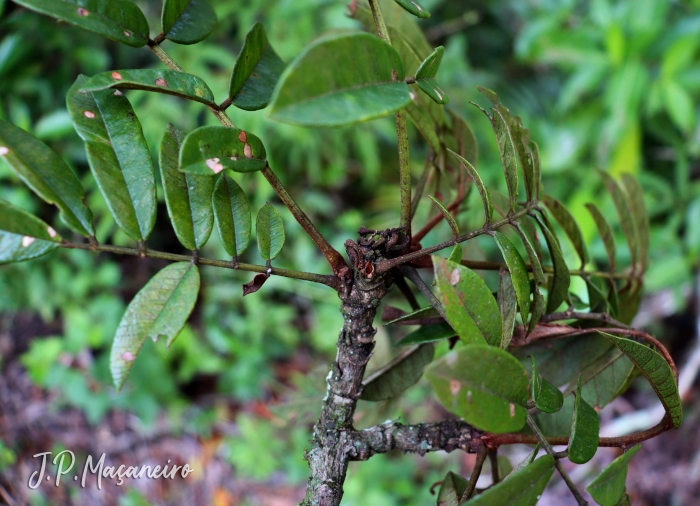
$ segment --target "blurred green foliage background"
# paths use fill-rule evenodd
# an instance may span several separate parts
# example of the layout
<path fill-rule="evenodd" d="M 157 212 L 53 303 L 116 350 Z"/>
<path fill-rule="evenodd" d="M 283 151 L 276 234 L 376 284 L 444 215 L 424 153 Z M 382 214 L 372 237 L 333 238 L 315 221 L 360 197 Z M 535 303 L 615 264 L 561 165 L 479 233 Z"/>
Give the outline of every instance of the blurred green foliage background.
<path fill-rule="evenodd" d="M 645 281 L 648 293 L 666 291 L 673 297 L 667 313 L 684 312 L 700 256 L 700 136 L 697 104 L 700 97 L 700 2 L 696 0 L 422 0 L 433 16 L 419 22 L 432 45 L 445 45 L 445 54 L 438 78 L 451 100 L 448 106 L 467 118 L 480 143 L 478 169 L 488 185 L 505 185 L 488 121 L 468 102 L 480 100 L 476 84 L 492 88 L 531 131 L 540 148 L 545 191 L 560 198 L 579 219 L 585 238 L 592 242 L 596 231 L 583 204 L 594 201 L 610 214 L 613 207 L 593 169 L 635 173 L 641 181 L 652 224 L 652 254 Z M 95 424 L 113 407 L 132 411 L 147 428 L 164 411 L 175 427 L 208 437 L 217 419 L 235 419 L 240 435 L 226 438 L 219 451 L 234 466 L 236 475 L 263 481 L 279 475 L 289 485 L 303 484 L 308 476 L 303 455 L 341 323 L 336 296 L 327 288 L 273 276 L 259 293 L 242 299 L 241 286 L 251 276 L 203 267 L 203 289 L 194 316 L 166 356 L 163 344 L 147 343 L 120 396 L 111 385 L 107 356 L 114 332 L 127 302 L 164 263 L 75 251 L 59 251 L 52 256 L 26 263 L 0 267 L 0 332 L 11 332 L 29 318 L 40 331 L 2 351 L 0 366 L 19 359 L 35 384 L 59 393 L 58 404 L 78 407 Z M 65 108 L 65 93 L 78 74 L 161 65 L 147 49 L 128 48 L 0 0 L 0 117 L 31 132 L 54 148 L 79 174 L 87 190 L 100 242 L 132 245 L 114 223 L 87 167 L 85 152 Z M 269 122 L 264 112 L 229 111 L 236 124 L 262 138 L 275 171 L 337 249 L 363 225 L 373 228 L 396 226 L 398 212 L 397 171 L 393 117 L 345 129 L 308 129 Z M 220 21 L 212 37 L 195 46 L 164 45 L 187 72 L 203 76 L 219 99 L 225 97 L 230 73 L 246 32 L 258 20 L 262 21 L 273 46 L 286 63 L 317 36 L 329 30 L 360 29 L 360 24 L 346 16 L 347 5 L 336 0 L 212 0 Z M 458 462 L 458 456 L 431 455 L 422 460 L 385 455 L 351 467 L 344 504 L 427 504 L 429 486 Z M 200 104 L 136 91 L 128 93 L 155 158 L 167 121 L 187 131 L 216 121 Z M 289 238 L 277 265 L 303 270 L 329 272 L 320 255 L 289 213 L 280 208 Z M 401 404 L 365 408 L 360 425 L 375 417 L 399 417 L 414 422 L 429 416 L 428 391 L 421 382 Z M 0 162 L 0 197 L 55 223 L 57 217 Z M 180 253 L 181 249 L 167 219 L 163 193 L 159 187 L 159 219 L 149 247 Z M 255 209 L 275 196 L 258 173 L 246 176 L 243 185 Z M 427 147 L 411 126 L 413 172 L 419 177 Z M 154 28 L 159 26 L 160 1 L 138 1 Z M 201 255 L 213 258 L 227 257 L 215 233 Z M 249 407 L 292 400 L 264 418 Z M 380 328 L 379 362 L 391 353 L 387 333 Z M 0 446 L 0 466 L 12 464 L 12 441 Z M 422 242 L 430 245 L 450 232 L 441 225 Z M 592 255 L 604 259 L 603 244 L 593 243 Z M 242 261 L 258 262 L 252 248 Z M 141 504 L 135 496 L 125 496 L 124 504 Z M 476 245 L 470 253 L 484 256 Z M 282 422 L 293 414 L 296 423 Z"/>

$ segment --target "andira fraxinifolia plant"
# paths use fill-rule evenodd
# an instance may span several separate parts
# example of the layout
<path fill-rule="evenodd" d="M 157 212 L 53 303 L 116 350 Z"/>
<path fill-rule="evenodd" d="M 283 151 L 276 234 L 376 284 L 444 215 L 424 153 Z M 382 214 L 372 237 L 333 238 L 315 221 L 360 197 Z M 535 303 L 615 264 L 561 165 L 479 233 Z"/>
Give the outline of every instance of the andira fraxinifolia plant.
<path fill-rule="evenodd" d="M 351 1 L 348 11 L 367 31 L 336 33 L 314 41 L 286 66 L 271 47 L 261 23 L 251 27 L 233 70 L 228 97 L 218 103 L 202 78 L 187 73 L 162 49 L 162 43 L 194 44 L 208 37 L 217 19 L 206 0 L 163 1 L 162 32 L 151 40 L 147 20 L 136 5 L 127 0 L 15 0 L 20 5 L 136 48 L 148 47 L 168 69 L 116 69 L 90 77 L 78 76 L 67 97 L 67 106 L 78 134 L 84 141 L 90 168 L 117 224 L 136 244 L 131 248 L 98 243 L 81 184 L 66 163 L 46 145 L 12 124 L 0 120 L 0 156 L 39 197 L 59 208 L 62 224 L 58 230 L 10 203 L 0 202 L 0 262 L 17 262 L 39 257 L 61 247 L 165 259 L 174 262 L 154 276 L 131 301 L 114 337 L 110 364 L 115 386 L 120 390 L 146 339 L 165 338 L 169 346 L 187 321 L 198 296 L 201 266 L 255 272 L 243 294 L 257 292 L 271 275 L 324 284 L 339 294 L 343 323 L 327 382 L 327 394 L 306 455 L 311 472 L 303 505 L 339 505 L 348 464 L 396 449 L 416 453 L 460 450 L 477 454 L 476 466 L 468 480 L 450 471 L 440 486 L 438 504 L 534 505 L 556 469 L 581 505 L 586 502 L 562 466 L 562 458 L 583 465 L 603 446 L 627 450 L 586 487 L 600 505 L 630 504 L 625 489 L 626 466 L 641 442 L 682 424 L 676 367 L 664 347 L 649 334 L 628 327 L 639 305 L 649 243 L 647 219 L 641 189 L 634 178 L 624 175 L 620 183 L 600 172 L 615 205 L 632 265 L 619 269 L 612 225 L 594 204 L 587 205 L 608 254 L 607 266 L 595 268 L 575 218 L 559 201 L 543 192 L 537 146 L 522 123 L 488 89 L 479 89 L 491 104 L 486 114 L 497 140 L 508 195 L 487 189 L 476 168 L 476 141 L 468 125 L 456 111 L 444 108 L 449 99 L 436 82 L 444 48 L 432 49 L 410 16 L 429 16 L 417 1 Z M 349 125 L 393 114 L 397 130 L 400 207 L 395 229 L 361 231 L 345 242 L 346 257 L 330 245 L 278 179 L 256 134 L 236 128 L 226 111 L 232 106 L 245 110 L 269 109 L 269 119 L 312 127 Z M 185 132 L 165 124 L 158 162 L 169 216 L 178 239 L 193 254 L 183 255 L 151 250 L 146 243 L 156 220 L 156 180 L 154 166 L 139 122 L 126 96 L 130 89 L 169 94 L 201 103 L 222 123 Z M 255 238 L 264 263 L 255 266 L 237 260 L 251 241 L 252 215 L 245 192 L 247 173 L 260 171 L 330 264 L 332 275 L 280 269 L 273 265 L 285 242 L 283 220 L 269 203 L 256 212 Z M 378 401 L 399 396 L 424 374 L 453 419 L 410 426 L 390 421 L 359 432 L 352 426 L 357 400 Z M 648 380 L 667 411 L 661 422 L 650 429 L 621 437 L 600 437 L 598 411 L 623 392 L 638 373 Z M 398 289 L 412 309 L 410 313 L 386 306 L 384 317 L 388 324 L 420 326 L 400 342 L 398 357 L 367 378 L 364 372 L 373 350 L 377 307 L 391 289 Z M 486 457 L 496 463 L 499 447 L 514 444 L 535 445 L 531 455 L 503 477 L 494 465 L 494 483 L 484 491 L 475 487 Z M 407 125 L 409 116 L 429 147 L 424 171 L 415 184 L 411 179 Z M 479 236 L 491 236 L 503 261 L 488 262 L 465 259 L 460 245 Z M 478 192 L 484 222 L 480 229 L 463 231 L 457 218 L 470 190 Z M 216 260 L 199 256 L 215 225 L 230 259 Z M 556 220 L 581 261 L 567 266 L 552 224 Z M 420 241 L 443 219 L 453 234 L 438 244 L 423 246 Z M 581 277 L 588 290 L 587 302 L 569 293 L 570 277 Z M 496 269 L 500 274 L 496 296 L 477 272 Z M 418 226 L 413 223 L 418 205 L 431 206 L 433 217 Z M 451 339 L 454 350 L 434 361 L 435 342 Z M 449 202 L 438 199 L 440 180 L 454 190 Z M 422 279 L 430 268 L 434 274 L 434 289 Z M 419 308 L 417 291 L 431 304 Z M 565 451 L 553 452 L 552 445 L 566 445 Z"/>

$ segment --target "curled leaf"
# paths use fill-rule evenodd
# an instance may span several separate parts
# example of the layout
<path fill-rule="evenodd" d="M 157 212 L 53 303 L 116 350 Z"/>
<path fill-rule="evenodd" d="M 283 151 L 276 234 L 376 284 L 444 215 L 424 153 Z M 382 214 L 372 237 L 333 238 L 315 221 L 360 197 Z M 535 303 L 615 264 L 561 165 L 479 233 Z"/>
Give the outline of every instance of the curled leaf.
<path fill-rule="evenodd" d="M 243 285 L 243 296 L 245 296 L 257 292 L 263 285 L 270 276 L 265 273 L 259 273 L 254 276 L 253 280 Z"/>

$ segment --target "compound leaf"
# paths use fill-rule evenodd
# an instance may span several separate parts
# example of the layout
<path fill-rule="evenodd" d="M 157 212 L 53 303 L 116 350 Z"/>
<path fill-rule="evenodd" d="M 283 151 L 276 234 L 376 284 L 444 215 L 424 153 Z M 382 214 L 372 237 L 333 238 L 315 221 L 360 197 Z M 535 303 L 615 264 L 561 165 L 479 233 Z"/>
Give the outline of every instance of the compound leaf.
<path fill-rule="evenodd" d="M 155 275 L 138 293 L 128 306 L 116 332 L 111 352 L 110 369 L 117 392 L 121 389 L 137 355 L 148 337 L 155 341 L 161 336 L 166 336 L 168 348 L 183 328 L 196 302 L 200 285 L 200 278 L 197 266 L 189 262 L 178 262 L 168 266 Z"/>
<path fill-rule="evenodd" d="M 70 168 L 53 150 L 30 134 L 6 121 L 0 120 L 0 157 L 12 168 L 16 175 L 40 197 L 47 202 L 56 205 L 61 211 L 63 220 L 70 229 L 84 236 L 94 235 L 91 212 L 83 203 L 84 191 L 80 181 Z"/>

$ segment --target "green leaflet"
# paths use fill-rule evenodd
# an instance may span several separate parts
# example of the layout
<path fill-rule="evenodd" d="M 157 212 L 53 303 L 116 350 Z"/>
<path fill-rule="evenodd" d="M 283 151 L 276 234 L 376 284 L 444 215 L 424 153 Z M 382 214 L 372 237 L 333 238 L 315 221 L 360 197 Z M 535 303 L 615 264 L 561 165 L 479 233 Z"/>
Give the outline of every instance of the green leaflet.
<path fill-rule="evenodd" d="M 620 222 L 621 226 L 629 247 L 631 262 L 633 266 L 636 266 L 639 258 L 639 245 L 635 223 L 633 219 L 633 211 L 628 204 L 627 197 L 613 178 L 605 172 L 598 170 L 600 176 L 612 197 Z"/>
<path fill-rule="evenodd" d="M 432 256 L 434 269 L 441 301 L 444 307 L 449 323 L 465 344 L 490 344 L 497 347 L 501 342 L 502 326 L 498 304 L 483 280 L 469 268 L 437 256 Z"/>
<path fill-rule="evenodd" d="M 256 232 L 258 248 L 261 255 L 265 260 L 274 260 L 280 253 L 285 241 L 285 233 L 282 218 L 272 205 L 266 203 L 258 212 L 256 219 Z"/>
<path fill-rule="evenodd" d="M 552 313 L 564 302 L 568 300 L 568 292 L 570 284 L 570 273 L 564 259 L 557 239 L 551 231 L 548 225 L 541 216 L 537 216 L 537 220 L 545 238 L 549 250 L 553 265 L 554 271 L 549 288 L 549 293 L 547 303 L 547 313 Z"/>
<path fill-rule="evenodd" d="M 140 47 L 146 45 L 149 35 L 149 27 L 146 19 L 140 9 L 133 2 L 126 0 L 15 0 L 16 3 L 35 11 L 52 17 L 133 47 Z"/>
<path fill-rule="evenodd" d="M 448 258 L 448 260 L 453 261 L 451 262 L 461 263 L 462 258 L 463 254 L 463 250 L 460 244 L 455 244 L 455 245 Z"/>
<path fill-rule="evenodd" d="M 64 161 L 48 146 L 23 130 L 3 120 L 0 120 L 0 156 L 13 170 L 18 177 L 46 202 L 56 205 L 61 211 L 61 217 L 70 229 L 84 236 L 94 236 L 91 211 L 83 204 L 84 191 L 80 181 Z"/>
<path fill-rule="evenodd" d="M 194 44 L 203 40 L 209 36 L 217 23 L 217 17 L 214 10 L 207 0 L 164 0 L 161 18 L 163 32 L 168 40 L 181 44 Z"/>
<path fill-rule="evenodd" d="M 212 207 L 212 194 L 214 187 L 213 179 L 209 177 L 183 173 L 178 170 L 179 154 L 180 147 L 185 134 L 169 123 L 167 129 L 162 139 L 159 160 L 161 175 L 169 216 L 176 234 L 182 245 L 191 250 L 200 249 L 205 245 L 212 231 L 214 218 Z"/>
<path fill-rule="evenodd" d="M 580 229 L 577 223 L 571 214 L 561 202 L 555 198 L 545 195 L 542 200 L 548 209 L 565 232 L 575 249 L 581 261 L 581 269 L 584 268 L 588 260 L 588 256 L 584 240 Z"/>
<path fill-rule="evenodd" d="M 533 273 L 534 288 L 533 293 L 533 300 L 531 304 L 530 320 L 528 326 L 528 333 L 534 329 L 540 318 L 545 313 L 546 305 L 544 299 L 540 291 L 540 287 L 545 280 L 538 253 L 535 249 L 531 240 L 535 238 L 534 226 L 530 220 L 530 216 L 523 216 L 520 221 L 515 223 L 515 229 L 520 236 L 529 258 Z"/>
<path fill-rule="evenodd" d="M 373 35 L 365 33 L 331 35 L 321 39 L 308 46 L 285 70 L 274 93 L 270 113 L 271 118 L 280 121 L 308 126 L 339 126 L 352 124 L 384 116 L 405 107 L 410 101 L 408 85 L 403 82 L 404 70 L 400 56 L 393 47 Z M 396 72 L 398 81 L 392 80 L 392 69 Z"/>
<path fill-rule="evenodd" d="M 610 270 L 614 271 L 615 267 L 616 249 L 616 245 L 614 235 L 611 226 L 598 208 L 594 204 L 588 203 L 585 205 L 594 220 L 599 234 L 605 247 L 609 262 Z"/>
<path fill-rule="evenodd" d="M 460 506 L 460 500 L 468 485 L 468 480 L 450 471 L 448 471 L 443 481 L 438 493 L 437 504 L 440 506 Z"/>
<path fill-rule="evenodd" d="M 511 241 L 502 232 L 494 232 L 493 235 L 507 265 L 511 275 L 513 285 L 523 321 L 527 321 L 527 317 L 530 309 L 530 287 L 527 269 L 525 263 L 517 250 Z"/>
<path fill-rule="evenodd" d="M 549 382 L 540 375 L 537 371 L 535 359 L 532 357 L 532 370 L 531 393 L 532 399 L 538 409 L 543 412 L 550 413 L 554 413 L 558 411 L 562 408 L 564 400 L 562 393 Z"/>
<path fill-rule="evenodd" d="M 196 303 L 200 284 L 200 277 L 196 265 L 186 262 L 178 262 L 168 266 L 155 275 L 138 293 L 129 305 L 118 326 L 111 351 L 110 368 L 117 392 L 121 389 L 137 355 L 148 337 L 156 341 L 161 335 L 167 337 L 167 348 L 171 345 L 185 324 Z"/>
<path fill-rule="evenodd" d="M 454 218 L 450 213 L 444 206 L 442 203 L 435 198 L 431 196 L 428 197 L 434 202 L 445 219 L 452 230 L 455 237 L 459 235 L 459 228 Z"/>
<path fill-rule="evenodd" d="M 426 325 L 422 326 L 417 330 L 408 335 L 396 344 L 400 346 L 405 345 L 411 345 L 432 342 L 452 337 L 457 335 L 456 333 L 448 323 L 438 323 L 440 324 Z"/>
<path fill-rule="evenodd" d="M 431 318 L 440 317 L 438 311 L 431 306 L 430 306 L 411 312 L 387 322 L 383 325 L 389 325 L 407 321 L 427 318 Z"/>
<path fill-rule="evenodd" d="M 435 102 L 442 105 L 448 104 L 449 100 L 444 91 L 441 90 L 437 83 L 436 78 L 437 72 L 442 60 L 444 53 L 444 46 L 439 46 L 422 62 L 416 73 L 416 84 Z"/>
<path fill-rule="evenodd" d="M 530 149 L 532 158 L 533 168 L 533 179 L 535 198 L 538 199 L 540 198 L 540 190 L 541 172 L 539 150 L 538 145 L 534 141 L 530 141 Z"/>
<path fill-rule="evenodd" d="M 35 216 L 8 202 L 0 199 L 0 264 L 15 262 L 32 259 L 46 254 L 57 248 L 57 243 L 60 243 L 61 239 L 54 229 Z"/>
<path fill-rule="evenodd" d="M 637 444 L 615 459 L 594 479 L 586 489 L 596 502 L 602 506 L 617 506 L 623 498 L 625 494 L 625 485 L 629 463 L 632 458 L 641 448 L 641 444 Z"/>
<path fill-rule="evenodd" d="M 649 220 L 644 199 L 644 195 L 642 187 L 636 178 L 628 173 L 621 176 L 623 186 L 626 194 L 634 224 L 639 250 L 639 258 L 643 271 L 646 264 L 650 244 L 649 227 Z"/>
<path fill-rule="evenodd" d="M 88 92 L 79 91 L 85 82 L 85 76 L 80 75 L 69 91 L 65 101 L 76 131 L 85 142 L 89 165 L 111 212 L 119 226 L 134 240 L 143 241 L 148 238 L 155 224 L 156 212 L 156 197 L 155 174 L 152 159 L 138 119 L 126 97 L 111 90 Z"/>
<path fill-rule="evenodd" d="M 516 466 L 515 466 L 509 474 L 501 479 L 504 480 L 516 473 L 522 469 L 533 463 L 539 452 L 541 445 L 540 443 L 537 443 L 530 454 L 521 462 Z"/>
<path fill-rule="evenodd" d="M 119 70 L 103 72 L 92 77 L 82 84 L 81 91 L 94 92 L 113 88 L 120 89 L 134 89 L 172 95 L 206 104 L 211 106 L 215 105 L 214 96 L 205 82 L 199 77 L 182 72 L 162 69 L 136 69 L 134 70 Z"/>
<path fill-rule="evenodd" d="M 497 295 L 497 300 L 500 311 L 502 324 L 502 329 L 500 347 L 502 349 L 507 349 L 512 338 L 517 310 L 517 300 L 510 273 L 504 270 L 500 270 L 499 287 Z"/>
<path fill-rule="evenodd" d="M 518 431 L 525 425 L 528 381 L 527 374 L 522 365 L 509 353 L 492 346 L 467 344 L 435 361 L 427 368 L 425 373 L 439 399 L 446 408 L 480 429 L 495 433 Z"/>
<path fill-rule="evenodd" d="M 246 195 L 237 183 L 225 173 L 217 182 L 213 196 L 213 205 L 218 231 L 225 249 L 230 256 L 236 257 L 242 253 L 250 243 L 252 222 L 251 211 Z"/>
<path fill-rule="evenodd" d="M 568 457 L 571 462 L 581 464 L 588 462 L 596 453 L 599 440 L 600 422 L 597 412 L 583 398 L 581 394 L 582 386 L 581 376 L 579 374 L 577 390 L 575 397 L 574 410 L 571 425 L 571 433 L 568 448 Z"/>
<path fill-rule="evenodd" d="M 676 379 L 668 363 L 660 354 L 648 347 L 629 339 L 620 338 L 604 332 L 598 332 L 603 336 L 617 346 L 639 368 L 659 397 L 673 423 L 674 428 L 680 427 L 683 418 L 682 405 L 677 386 Z"/>
<path fill-rule="evenodd" d="M 380 401 L 388 399 L 397 395 L 416 383 L 423 374 L 424 367 L 433 360 L 435 346 L 431 343 L 417 345 L 403 353 L 386 366 L 365 380 L 360 398 L 369 401 Z"/>
<path fill-rule="evenodd" d="M 230 169 L 241 173 L 259 171 L 267 165 L 265 148 L 259 138 L 247 132 L 234 128 L 219 126 L 204 126 L 192 131 L 185 137 L 180 153 L 180 170 L 187 173 L 212 176 L 226 169 Z"/>
<path fill-rule="evenodd" d="M 554 471 L 554 458 L 549 455 L 544 455 L 532 463 L 522 468 L 504 480 L 463 504 L 473 506 L 532 506 L 536 504 L 550 479 Z"/>
<path fill-rule="evenodd" d="M 258 22 L 253 27 L 246 35 L 244 44 L 238 57 L 232 73 L 229 89 L 229 96 L 233 105 L 241 109 L 250 111 L 265 108 L 271 99 L 274 89 L 284 69 L 285 65 L 269 43 L 262 24 Z"/>
<path fill-rule="evenodd" d="M 484 184 L 476 170 L 470 162 L 455 152 L 449 149 L 446 150 L 456 157 L 467 171 L 474 182 L 474 183 L 481 198 L 484 208 L 486 224 L 490 223 L 493 213 L 493 207 L 491 203 L 488 189 Z"/>
<path fill-rule="evenodd" d="M 395 0 L 395 2 L 408 12 L 419 18 L 426 19 L 430 17 L 430 13 L 415 0 Z"/>

